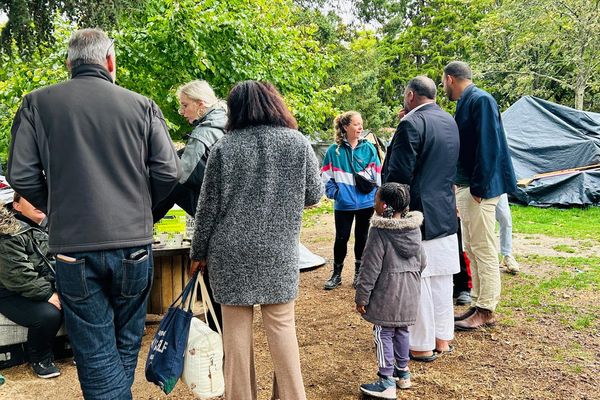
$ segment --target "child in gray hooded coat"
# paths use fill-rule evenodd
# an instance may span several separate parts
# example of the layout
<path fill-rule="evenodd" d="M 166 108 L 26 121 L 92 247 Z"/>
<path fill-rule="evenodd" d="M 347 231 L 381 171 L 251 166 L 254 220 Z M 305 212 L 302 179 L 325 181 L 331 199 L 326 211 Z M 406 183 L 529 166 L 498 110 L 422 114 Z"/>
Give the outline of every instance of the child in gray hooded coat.
<path fill-rule="evenodd" d="M 396 385 L 403 390 L 411 386 L 408 364 L 409 358 L 409 339 L 408 326 L 415 323 L 420 295 L 420 276 L 426 265 L 425 255 L 422 248 L 420 227 L 423 221 L 422 212 L 407 212 L 410 201 L 409 186 L 390 182 L 381 186 L 376 195 L 375 202 L 375 214 L 371 219 L 371 226 L 363 256 L 355 297 L 357 311 L 368 321 L 374 324 L 373 333 L 376 346 L 379 379 L 373 383 L 361 384 L 360 391 L 375 398 L 396 399 Z"/>

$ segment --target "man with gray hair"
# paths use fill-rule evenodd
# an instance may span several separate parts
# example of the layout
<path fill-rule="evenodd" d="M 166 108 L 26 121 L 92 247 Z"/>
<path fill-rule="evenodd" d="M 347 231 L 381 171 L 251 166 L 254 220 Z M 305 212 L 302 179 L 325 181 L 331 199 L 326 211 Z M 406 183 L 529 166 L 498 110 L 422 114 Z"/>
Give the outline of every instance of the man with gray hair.
<path fill-rule="evenodd" d="M 465 249 L 471 262 L 473 307 L 463 314 L 456 317 L 455 328 L 459 330 L 472 330 L 495 324 L 493 313 L 500 299 L 501 285 L 498 255 L 495 236 L 495 214 L 500 195 L 516 191 L 516 181 L 503 127 L 499 108 L 494 98 L 488 93 L 473 85 L 471 69 L 465 62 L 453 61 L 444 68 L 443 83 L 445 91 L 449 99 L 457 102 L 455 117 L 459 130 L 461 143 L 455 182 L 457 202 L 462 224 L 462 233 Z"/>
<path fill-rule="evenodd" d="M 56 254 L 56 281 L 74 354 L 83 395 L 87 399 L 132 399 L 131 388 L 144 328 L 147 300 L 152 280 L 152 255 L 151 244 L 153 240 L 152 207 L 169 193 L 178 180 L 180 172 L 177 156 L 160 109 L 153 101 L 115 85 L 116 66 L 113 42 L 99 29 L 83 29 L 73 33 L 69 43 L 67 65 L 71 73 L 71 80 L 33 91 L 25 96 L 13 122 L 7 177 L 12 186 L 36 207 L 49 216 L 49 251 Z"/>
<path fill-rule="evenodd" d="M 422 231 L 423 245 L 427 258 L 427 266 L 421 276 L 421 297 L 416 323 L 409 328 L 411 357 L 415 361 L 433 361 L 438 353 L 451 351 L 450 341 L 454 338 L 453 303 L 453 274 L 459 271 L 456 206 L 453 185 L 459 149 L 458 129 L 453 118 L 436 104 L 436 86 L 433 80 L 425 76 L 417 76 L 408 82 L 404 95 L 404 115 L 388 149 L 382 173 L 384 182 L 396 182 L 410 185 L 410 209 L 421 211 L 424 216 Z"/>

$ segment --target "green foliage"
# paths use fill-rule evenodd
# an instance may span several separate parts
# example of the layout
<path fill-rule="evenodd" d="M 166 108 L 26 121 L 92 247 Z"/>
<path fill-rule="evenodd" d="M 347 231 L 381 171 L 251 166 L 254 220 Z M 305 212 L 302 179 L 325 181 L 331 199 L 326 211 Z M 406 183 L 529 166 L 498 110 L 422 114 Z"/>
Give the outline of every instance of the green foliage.
<path fill-rule="evenodd" d="M 384 102 L 392 107 L 401 106 L 405 84 L 412 78 L 418 75 L 425 75 L 440 83 L 443 67 L 452 60 L 469 60 L 477 42 L 476 23 L 483 16 L 489 0 L 423 0 L 413 3 L 406 9 L 405 24 L 393 29 L 387 28 L 387 33 L 380 45 L 382 70 L 381 77 L 381 95 Z M 450 109 L 454 107 L 445 99 L 443 91 L 438 91 L 438 102 Z"/>
<path fill-rule="evenodd" d="M 335 106 L 339 112 L 355 110 L 362 114 L 365 124 L 365 128 L 377 131 L 394 124 L 394 114 L 391 107 L 383 103 L 379 95 L 379 76 L 381 64 L 379 60 L 378 45 L 378 40 L 373 32 L 360 31 L 348 46 L 342 46 L 335 51 L 337 63 L 336 67 L 331 73 L 327 84 L 333 86 L 341 86 L 347 89 L 340 92 L 335 99 Z M 329 125 L 323 128 L 329 131 L 328 140 L 332 140 L 332 133 L 331 120 Z"/>
<path fill-rule="evenodd" d="M 600 2 L 587 0 L 542 0 L 534 2 L 525 2 L 518 0 L 508 0 L 501 2 L 500 6 L 488 13 L 479 25 L 481 38 L 479 50 L 474 58 L 478 70 L 482 72 L 489 88 L 503 106 L 509 105 L 525 94 L 529 94 L 581 109 L 600 110 L 598 100 L 600 93 L 600 61 L 597 56 L 600 51 Z"/>
<path fill-rule="evenodd" d="M 0 60 L 3 66 L 0 70 L 0 158 L 5 165 L 7 159 L 7 155 L 10 138 L 10 131 L 13 119 L 21 103 L 22 97 L 26 94 L 37 88 L 62 81 L 69 76 L 65 66 L 64 51 L 70 32 L 70 26 L 64 23 L 56 26 L 54 36 L 55 40 L 53 46 L 44 48 L 37 52 L 33 53 L 31 58 L 25 60 L 15 55 L 11 57 L 5 53 L 0 55 Z"/>
<path fill-rule="evenodd" d="M 118 40 L 118 81 L 126 87 L 155 99 L 172 125 L 181 132 L 189 129 L 178 115 L 174 91 L 179 85 L 194 79 L 206 79 L 223 98 L 236 82 L 247 79 L 268 80 L 275 84 L 284 96 L 299 122 L 300 129 L 311 135 L 333 114 L 332 100 L 338 89 L 334 87 L 321 90 L 321 84 L 333 62 L 319 47 L 319 42 L 313 38 L 318 28 L 313 25 L 295 26 L 295 6 L 288 0 L 256 0 L 252 1 L 236 0 L 225 2 L 210 0 L 201 1 L 183 0 L 152 0 L 145 3 L 145 9 L 123 20 L 116 36 Z"/>
<path fill-rule="evenodd" d="M 59 25 L 65 21 L 72 21 L 83 27 L 97 27 L 108 28 L 113 27 L 119 14 L 125 13 L 138 2 L 131 0 L 105 0 L 100 3 L 94 0 L 0 0 L 0 11 L 8 15 L 8 23 L 1 29 L 0 42 L 0 51 L 10 55 L 14 52 L 18 53 L 22 58 L 29 59 L 34 55 L 35 50 L 43 51 L 46 46 L 54 46 L 56 23 Z M 61 15 L 60 19 L 55 19 L 55 15 Z"/>

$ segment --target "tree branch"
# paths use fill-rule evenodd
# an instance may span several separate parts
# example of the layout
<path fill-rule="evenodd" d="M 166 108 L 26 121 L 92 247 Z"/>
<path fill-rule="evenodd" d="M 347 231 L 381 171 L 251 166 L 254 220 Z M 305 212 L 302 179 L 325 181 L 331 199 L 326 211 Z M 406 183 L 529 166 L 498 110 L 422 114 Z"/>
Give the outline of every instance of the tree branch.
<path fill-rule="evenodd" d="M 566 81 L 559 79 L 549 75 L 539 73 L 532 71 L 522 71 L 506 70 L 504 71 L 499 70 L 495 71 L 489 71 L 483 72 L 483 75 L 494 74 L 510 74 L 527 75 L 531 75 L 540 77 L 548 79 L 556 82 L 570 89 L 574 89 L 574 86 Z"/>

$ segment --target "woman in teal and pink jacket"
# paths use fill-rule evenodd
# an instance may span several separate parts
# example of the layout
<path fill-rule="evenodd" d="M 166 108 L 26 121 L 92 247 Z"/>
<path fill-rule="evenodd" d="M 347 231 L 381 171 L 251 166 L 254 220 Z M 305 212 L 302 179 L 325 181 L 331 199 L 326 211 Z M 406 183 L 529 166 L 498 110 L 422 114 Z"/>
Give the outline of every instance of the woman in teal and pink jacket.
<path fill-rule="evenodd" d="M 334 200 L 334 211 L 336 234 L 334 248 L 334 258 L 333 273 L 331 277 L 325 284 L 324 289 L 329 290 L 334 289 L 341 284 L 341 274 L 353 221 L 356 220 L 355 227 L 355 243 L 354 247 L 355 259 L 355 282 L 360 268 L 362 255 L 368 234 L 369 220 L 373 213 L 374 198 L 377 188 L 381 183 L 381 164 L 375 148 L 369 141 L 360 138 L 363 128 L 363 123 L 360 113 L 353 111 L 348 111 L 336 117 L 334 121 L 335 143 L 329 147 L 323 160 L 322 175 L 326 190 L 327 197 Z M 355 173 L 376 183 L 369 193 L 364 193 L 357 189 Z"/>

